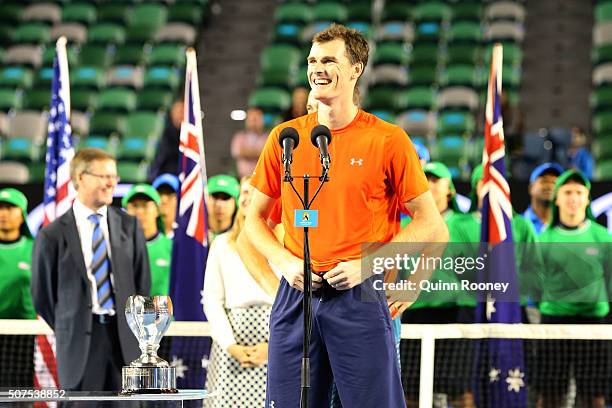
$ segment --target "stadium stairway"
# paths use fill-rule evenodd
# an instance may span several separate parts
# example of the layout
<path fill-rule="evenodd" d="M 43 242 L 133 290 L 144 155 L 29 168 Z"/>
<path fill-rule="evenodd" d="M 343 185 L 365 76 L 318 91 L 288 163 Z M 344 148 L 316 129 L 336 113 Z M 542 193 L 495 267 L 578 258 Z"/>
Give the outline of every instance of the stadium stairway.
<path fill-rule="evenodd" d="M 199 42 L 198 59 L 198 67 L 202 108 L 204 115 L 203 126 L 205 142 L 207 169 L 210 175 L 235 170 L 229 151 L 231 138 L 236 130 L 243 128 L 244 122 L 230 120 L 230 112 L 235 109 L 245 109 L 250 91 L 255 87 L 255 83 L 260 64 L 260 55 L 269 38 L 272 27 L 276 0 L 245 1 L 241 0 L 221 0 L 211 7 L 214 16 Z"/>
<path fill-rule="evenodd" d="M 529 1 L 525 3 L 526 8 L 523 71 L 529 74 L 523 76 L 521 92 L 521 108 L 524 115 L 525 129 L 536 129 L 554 124 L 558 126 L 569 127 L 577 125 L 588 130 L 590 117 L 589 98 L 591 87 L 591 61 L 590 54 L 592 46 L 593 5 L 590 1 L 559 0 L 557 1 Z"/>

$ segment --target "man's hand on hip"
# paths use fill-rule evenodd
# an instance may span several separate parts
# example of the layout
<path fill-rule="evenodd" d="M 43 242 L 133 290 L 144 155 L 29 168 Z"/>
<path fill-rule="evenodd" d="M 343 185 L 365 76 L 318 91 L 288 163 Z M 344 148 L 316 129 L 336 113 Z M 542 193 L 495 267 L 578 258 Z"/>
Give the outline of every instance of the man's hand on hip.
<path fill-rule="evenodd" d="M 304 291 L 304 260 L 294 256 L 280 267 L 282 274 L 290 286 L 301 291 Z M 318 275 L 311 273 L 312 281 L 312 287 L 314 291 L 322 286 L 322 278 Z"/>
<path fill-rule="evenodd" d="M 362 274 L 361 267 L 361 260 L 353 260 L 351 261 L 341 262 L 334 268 L 324 274 L 323 279 L 327 280 L 331 286 L 338 290 L 348 290 L 362 283 L 367 277 Z"/>

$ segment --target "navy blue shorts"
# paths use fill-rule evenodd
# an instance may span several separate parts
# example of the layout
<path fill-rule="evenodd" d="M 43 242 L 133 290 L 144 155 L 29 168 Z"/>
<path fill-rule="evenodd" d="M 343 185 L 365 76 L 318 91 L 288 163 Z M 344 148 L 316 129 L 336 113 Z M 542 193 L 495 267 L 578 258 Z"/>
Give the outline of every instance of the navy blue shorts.
<path fill-rule="evenodd" d="M 310 407 L 329 407 L 332 381 L 335 381 L 344 408 L 404 408 L 405 404 L 390 317 L 384 291 L 375 291 L 372 277 L 356 287 L 345 291 L 337 291 L 324 282 L 324 286 L 313 293 L 312 309 L 313 317 L 310 357 L 311 383 L 309 398 Z M 282 279 L 271 311 L 266 408 L 298 408 L 300 404 L 300 384 L 303 332 L 303 313 L 302 306 L 303 292 L 290 287 L 284 278 Z"/>

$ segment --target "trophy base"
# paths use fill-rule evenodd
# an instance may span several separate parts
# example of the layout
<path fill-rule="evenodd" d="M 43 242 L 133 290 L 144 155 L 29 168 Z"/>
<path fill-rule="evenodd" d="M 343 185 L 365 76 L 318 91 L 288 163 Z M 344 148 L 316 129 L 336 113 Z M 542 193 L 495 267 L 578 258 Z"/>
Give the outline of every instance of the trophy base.
<path fill-rule="evenodd" d="M 176 384 L 176 371 L 175 367 L 141 367 L 127 366 L 122 368 L 122 394 L 152 394 L 173 393 L 177 393 Z"/>

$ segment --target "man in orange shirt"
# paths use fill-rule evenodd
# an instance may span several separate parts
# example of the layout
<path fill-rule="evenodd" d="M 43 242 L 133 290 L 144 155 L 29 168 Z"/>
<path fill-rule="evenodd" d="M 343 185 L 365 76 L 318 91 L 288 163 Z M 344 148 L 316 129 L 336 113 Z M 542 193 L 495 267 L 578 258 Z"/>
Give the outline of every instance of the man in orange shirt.
<path fill-rule="evenodd" d="M 405 407 L 389 314 L 385 293 L 374 288 L 372 273 L 361 269 L 362 244 L 377 242 L 446 242 L 448 234 L 431 194 L 413 145 L 403 130 L 359 109 L 353 102 L 354 88 L 368 60 L 368 43 L 359 32 L 339 25 L 333 25 L 315 36 L 308 60 L 308 77 L 319 111 L 285 122 L 272 130 L 258 163 L 252 182 L 255 188 L 246 223 L 246 233 L 260 252 L 281 269 L 283 276 L 271 314 L 267 399 L 267 407 L 298 407 L 300 402 L 300 370 L 302 354 L 303 316 L 303 230 L 293 226 L 293 210 L 303 207 L 289 184 L 281 182 L 283 173 L 278 135 L 283 128 L 290 126 L 297 130 L 302 141 L 294 152 L 292 171 L 295 175 L 322 173 L 318 149 L 307 142 L 312 128 L 321 123 L 332 130 L 330 179 L 317 197 L 312 208 L 319 210 L 319 227 L 310 230 L 313 296 L 313 319 L 310 358 L 311 365 L 310 402 L 313 407 L 328 407 L 332 374 L 344 407 Z M 285 229 L 284 246 L 276 240 L 267 222 L 274 203 L 280 197 L 282 205 L 282 222 Z M 400 202 L 414 220 L 400 232 L 398 209 Z M 297 190 L 302 193 L 302 183 L 296 183 Z M 365 302 L 361 296 L 375 300 Z"/>

